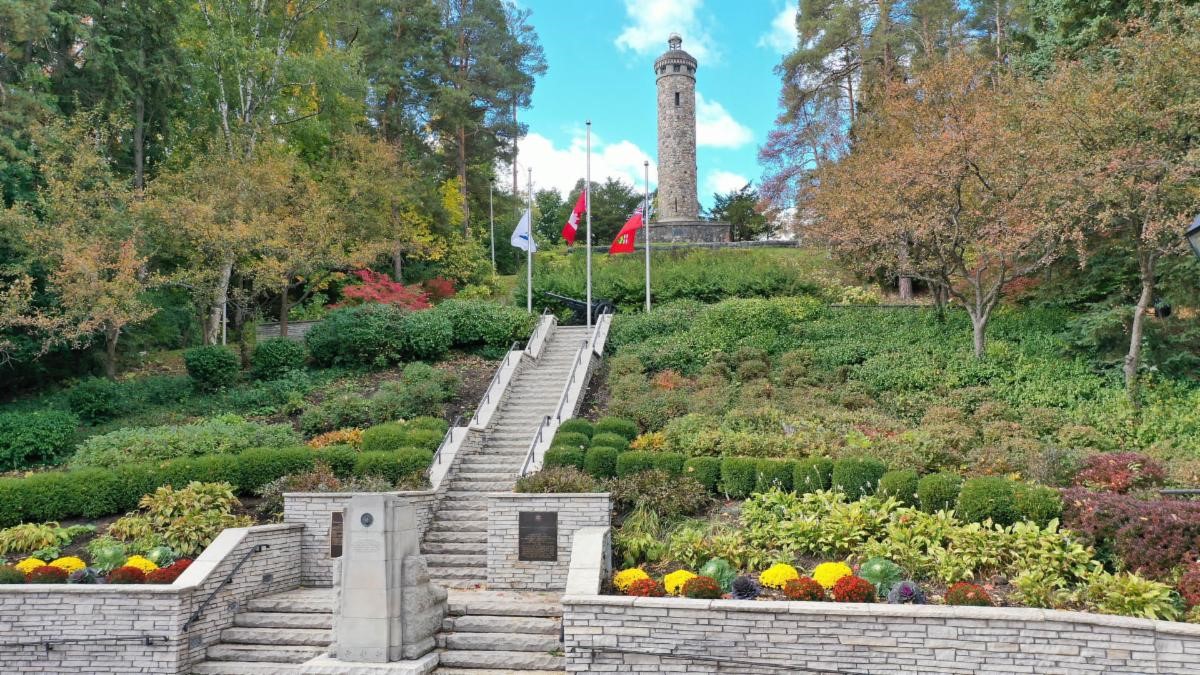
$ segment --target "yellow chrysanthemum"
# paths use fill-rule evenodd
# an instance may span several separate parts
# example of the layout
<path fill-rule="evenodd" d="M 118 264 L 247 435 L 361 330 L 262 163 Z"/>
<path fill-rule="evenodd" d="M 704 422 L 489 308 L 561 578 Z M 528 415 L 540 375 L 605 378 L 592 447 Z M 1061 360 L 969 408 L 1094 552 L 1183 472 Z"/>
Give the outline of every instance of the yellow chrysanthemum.
<path fill-rule="evenodd" d="M 617 590 L 624 593 L 634 582 L 650 578 L 644 571 L 638 568 L 629 568 L 621 571 L 614 575 L 613 583 Z"/>
<path fill-rule="evenodd" d="M 24 574 L 28 574 L 35 569 L 46 565 L 46 562 L 36 558 L 28 558 L 15 565 L 15 568 Z"/>
<path fill-rule="evenodd" d="M 145 557 L 138 555 L 133 555 L 125 561 L 125 566 L 134 567 L 147 573 L 158 569 L 157 565 Z"/>
<path fill-rule="evenodd" d="M 759 581 L 766 587 L 781 589 L 786 585 L 788 581 L 799 578 L 799 573 L 793 566 L 783 563 L 776 563 L 759 575 Z"/>
<path fill-rule="evenodd" d="M 813 571 L 812 578 L 820 584 L 826 589 L 830 589 L 842 578 L 853 574 L 853 570 L 847 565 L 841 562 L 829 562 L 818 565 Z"/>
<path fill-rule="evenodd" d="M 63 569 L 69 573 L 72 573 L 86 567 L 86 563 L 81 558 L 74 556 L 68 556 L 66 557 L 61 557 L 49 563 L 49 565 Z"/>
<path fill-rule="evenodd" d="M 683 585 L 689 580 L 696 577 L 698 575 L 686 570 L 678 570 L 665 576 L 663 580 L 665 589 L 670 595 L 680 595 Z"/>

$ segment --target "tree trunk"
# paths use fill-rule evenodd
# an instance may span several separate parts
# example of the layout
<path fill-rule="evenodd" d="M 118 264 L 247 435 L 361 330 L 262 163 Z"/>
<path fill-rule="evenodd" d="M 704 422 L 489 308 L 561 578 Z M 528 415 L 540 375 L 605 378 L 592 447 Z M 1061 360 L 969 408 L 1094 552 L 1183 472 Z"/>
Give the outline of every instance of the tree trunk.
<path fill-rule="evenodd" d="M 939 323 L 944 323 L 946 319 L 946 307 L 948 300 L 948 294 L 945 288 L 940 284 L 935 283 L 930 286 L 931 293 L 935 304 L 935 314 L 936 318 Z"/>
<path fill-rule="evenodd" d="M 898 279 L 898 289 L 901 301 L 910 301 L 913 297 L 912 282 L 912 278 L 902 274 Z M 898 252 L 898 259 L 900 270 L 907 270 L 909 258 L 909 243 L 906 235 L 900 242 Z"/>
<path fill-rule="evenodd" d="M 135 121 L 133 133 L 134 171 L 134 188 L 140 195 L 143 191 L 145 182 L 144 175 L 145 145 L 145 102 L 142 95 L 138 94 L 135 99 Z"/>
<path fill-rule="evenodd" d="M 105 374 L 108 379 L 115 380 L 117 373 L 117 347 L 119 335 L 119 329 L 110 329 L 105 331 L 106 339 L 106 343 Z"/>
<path fill-rule="evenodd" d="M 213 302 L 209 316 L 205 334 L 205 344 L 212 345 L 218 343 L 221 332 L 222 323 L 228 300 L 228 292 L 233 264 L 232 255 L 222 261 L 217 285 L 213 293 Z"/>
<path fill-rule="evenodd" d="M 393 253 L 392 259 L 393 265 L 393 277 L 396 282 L 403 283 L 403 279 L 402 275 L 403 271 L 403 250 L 401 246 L 397 245 Z"/>
<path fill-rule="evenodd" d="M 990 313 L 986 310 L 976 310 L 969 313 L 971 317 L 973 328 L 973 340 L 974 354 L 977 359 L 983 359 L 986 347 L 986 327 Z"/>
<path fill-rule="evenodd" d="M 460 195 L 463 214 L 463 237 L 469 237 L 469 215 L 467 199 L 467 180 L 466 159 L 465 136 L 465 127 L 460 125 L 458 129 L 458 172 L 460 183 Z"/>
<path fill-rule="evenodd" d="M 285 282 L 282 288 L 280 303 L 280 337 L 286 338 L 288 334 L 289 293 L 288 295 L 289 284 Z"/>
<path fill-rule="evenodd" d="M 1153 299 L 1153 293 L 1155 282 L 1154 261 L 1144 254 L 1139 263 L 1142 286 L 1138 301 L 1134 309 L 1131 330 L 1129 350 L 1125 357 L 1123 370 L 1127 394 L 1131 403 L 1136 407 L 1139 403 L 1139 372 L 1141 344 L 1144 332 L 1144 324 L 1147 311 Z"/>

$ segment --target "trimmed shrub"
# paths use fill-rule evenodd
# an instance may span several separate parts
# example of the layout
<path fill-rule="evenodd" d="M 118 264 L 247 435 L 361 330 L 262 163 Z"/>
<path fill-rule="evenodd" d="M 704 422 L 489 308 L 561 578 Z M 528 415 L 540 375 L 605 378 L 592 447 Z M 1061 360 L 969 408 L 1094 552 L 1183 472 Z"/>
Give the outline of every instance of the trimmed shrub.
<path fill-rule="evenodd" d="M 1026 483 L 1019 483 L 1014 486 L 1014 506 L 1020 519 L 1036 522 L 1040 526 L 1044 527 L 1052 520 L 1061 519 L 1063 508 L 1062 498 L 1058 490 L 1044 486 Z"/>
<path fill-rule="evenodd" d="M 399 423 L 387 423 L 370 427 L 363 431 L 361 450 L 367 452 L 392 451 L 409 445 L 409 431 L 405 424 Z"/>
<path fill-rule="evenodd" d="M 654 469 L 662 471 L 673 477 L 682 475 L 686 458 L 683 454 L 666 452 L 651 453 L 654 455 L 653 459 Z"/>
<path fill-rule="evenodd" d="M 486 346 L 506 348 L 516 341 L 528 336 L 538 320 L 519 307 L 482 300 L 451 299 L 440 303 L 433 311 L 447 319 L 451 325 L 454 346 Z"/>
<path fill-rule="evenodd" d="M 543 458 L 543 467 L 547 468 L 564 467 L 570 467 L 582 471 L 585 467 L 585 451 L 577 448 L 564 446 L 553 446 L 546 451 Z"/>
<path fill-rule="evenodd" d="M 922 477 L 917 483 L 917 495 L 921 509 L 926 512 L 931 513 L 942 510 L 953 511 L 956 506 L 963 478 L 954 473 L 936 473 Z"/>
<path fill-rule="evenodd" d="M 623 477 L 630 476 L 634 474 L 654 469 L 656 460 L 657 453 L 649 452 L 633 451 L 620 454 L 617 461 L 617 477 Z"/>
<path fill-rule="evenodd" d="M 592 423 L 586 419 L 578 418 L 571 418 L 562 422 L 557 429 L 557 434 L 570 433 L 581 434 L 589 438 L 593 437 L 594 429 Z"/>
<path fill-rule="evenodd" d="M 716 457 L 691 457 L 684 462 L 683 475 L 694 478 L 710 492 L 716 492 L 720 481 L 721 473 L 721 459 Z"/>
<path fill-rule="evenodd" d="M 611 447 L 621 451 L 627 450 L 630 442 L 623 436 L 613 433 L 604 433 L 596 432 L 591 439 L 590 447 Z"/>
<path fill-rule="evenodd" d="M 376 415 L 373 414 L 372 401 L 355 394 L 344 393 L 329 397 L 321 404 L 307 408 L 300 418 L 300 427 L 305 436 L 314 436 L 339 429 L 367 426 Z"/>
<path fill-rule="evenodd" d="M 354 473 L 359 476 L 376 476 L 389 480 L 394 484 L 419 475 L 429 468 L 432 461 L 432 453 L 426 450 L 412 449 L 403 449 L 391 452 L 361 452 L 356 460 Z"/>
<path fill-rule="evenodd" d="M 651 469 L 611 480 L 608 486 L 612 501 L 619 512 L 628 512 L 637 507 L 645 507 L 662 519 L 693 515 L 700 512 L 712 502 L 707 491 L 695 480 L 685 477 L 672 478 L 669 474 L 655 469 Z"/>
<path fill-rule="evenodd" d="M 406 428 L 413 430 L 429 431 L 436 432 L 439 438 L 445 435 L 449 427 L 448 423 L 440 417 L 422 416 L 418 416 L 407 420 L 405 423 Z"/>
<path fill-rule="evenodd" d="M 349 446 L 327 446 L 314 453 L 314 461 L 323 462 L 328 465 L 336 477 L 344 479 L 353 475 L 359 451 Z"/>
<path fill-rule="evenodd" d="M 581 433 L 569 432 L 565 432 L 560 429 L 557 431 L 552 443 L 553 446 L 583 449 L 591 446 L 591 441 L 589 437 Z"/>
<path fill-rule="evenodd" d="M 520 478 L 516 482 L 514 491 L 520 493 L 585 493 L 596 492 L 601 488 L 596 480 L 588 474 L 574 467 L 567 466 L 544 468 L 540 471 Z"/>
<path fill-rule="evenodd" d="M 967 522 L 981 522 L 989 518 L 998 525 L 1010 525 L 1018 519 L 1018 513 L 1014 504 L 1015 494 L 1013 482 L 1005 478 L 988 476 L 969 479 L 962 484 L 956 505 L 956 512 L 959 518 Z"/>
<path fill-rule="evenodd" d="M 605 417 L 598 420 L 594 426 L 594 434 L 612 433 L 624 437 L 628 443 L 638 436 L 638 426 L 633 422 L 626 419 L 614 417 Z"/>
<path fill-rule="evenodd" d="M 332 312 L 305 335 L 305 343 L 315 362 L 323 367 L 336 366 L 381 368 L 403 361 L 403 350 L 401 345 L 405 311 L 395 306 L 383 304 L 365 304 L 359 306 L 339 309 Z"/>
<path fill-rule="evenodd" d="M 376 422 L 422 417 L 441 418 L 444 403 L 454 396 L 459 386 L 458 377 L 453 372 L 434 367 L 424 363 L 409 363 L 404 369 L 399 382 L 385 382 L 370 400 L 370 414 Z"/>
<path fill-rule="evenodd" d="M 183 356 L 187 372 L 196 388 L 203 391 L 215 391 L 232 385 L 238 380 L 240 373 L 240 359 L 232 349 L 217 345 L 208 345 L 189 349 L 184 352 Z"/>
<path fill-rule="evenodd" d="M 945 595 L 945 602 L 949 605 L 972 606 L 992 606 L 993 602 L 988 593 L 981 586 L 966 582 L 958 582 L 949 587 Z"/>
<path fill-rule="evenodd" d="M 238 455 L 208 455 L 194 458 L 184 458 L 165 463 L 157 471 L 160 484 L 170 485 L 178 489 L 184 488 L 189 482 L 199 480 L 209 482 L 227 482 L 240 487 L 243 479 Z M 88 471 L 84 469 L 73 473 Z"/>
<path fill-rule="evenodd" d="M 89 423 L 103 422 L 123 414 L 127 408 L 127 399 L 123 387 L 114 381 L 103 378 L 92 377 L 80 381 L 66 393 L 66 400 L 70 409 L 82 420 Z"/>
<path fill-rule="evenodd" d="M 441 359 L 453 344 L 454 332 L 450 322 L 444 315 L 431 311 L 416 311 L 404 314 L 399 341 L 402 355 L 405 360 L 432 361 Z"/>
<path fill-rule="evenodd" d="M 891 497 L 895 498 L 905 505 L 915 507 L 918 503 L 918 490 L 919 478 L 916 471 L 906 469 L 890 471 L 884 474 L 880 479 L 877 495 L 884 498 Z"/>
<path fill-rule="evenodd" d="M 163 460 L 181 457 L 225 453 L 236 453 L 252 447 L 288 447 L 299 445 L 301 441 L 289 424 L 264 424 L 248 421 L 236 415 L 224 415 L 182 426 L 171 425 L 145 428 L 126 428 L 89 438 L 82 443 L 72 460 L 74 466 L 115 466 L 132 461 Z"/>
<path fill-rule="evenodd" d="M 887 470 L 887 465 L 876 459 L 864 457 L 845 457 L 834 462 L 831 476 L 832 488 L 842 490 L 851 500 L 874 494 L 881 478 Z"/>
<path fill-rule="evenodd" d="M 248 450 L 237 456 L 238 479 L 236 485 L 244 492 L 251 492 L 272 481 L 285 475 L 311 470 L 314 465 L 314 451 L 306 447 L 296 447 L 292 448 L 261 448 Z"/>
<path fill-rule="evenodd" d="M 252 367 L 251 374 L 255 379 L 264 380 L 272 380 L 277 379 L 292 371 L 304 369 L 307 358 L 307 351 L 303 343 L 281 337 L 262 340 L 255 345 L 251 358 Z"/>
<path fill-rule="evenodd" d="M 721 463 L 721 475 L 720 490 L 733 499 L 744 499 L 752 493 L 757 483 L 758 465 L 758 460 L 753 458 L 729 457 L 723 459 Z"/>
<path fill-rule="evenodd" d="M 6 471 L 57 463 L 69 456 L 73 448 L 76 430 L 79 424 L 78 418 L 71 414 L 54 409 L 28 413 L 0 413 L 0 470 Z"/>
<path fill-rule="evenodd" d="M 778 488 L 785 491 L 791 491 L 793 484 L 795 465 L 794 461 L 786 460 L 763 459 L 758 461 L 757 466 L 756 491 L 761 492 L 767 491 L 773 488 Z"/>
<path fill-rule="evenodd" d="M 796 461 L 793 473 L 793 487 L 797 493 L 802 494 L 830 489 L 832 485 L 833 460 L 825 457 L 810 457 Z"/>
<path fill-rule="evenodd" d="M 619 452 L 615 448 L 601 447 L 596 447 L 586 450 L 584 458 L 584 469 L 589 474 L 598 479 L 607 479 L 616 477 Z"/>
<path fill-rule="evenodd" d="M 1166 476 L 1166 471 L 1160 463 L 1144 455 L 1132 452 L 1098 454 L 1087 457 L 1075 479 L 1075 485 L 1120 493 L 1125 493 L 1132 489 L 1162 485 Z"/>

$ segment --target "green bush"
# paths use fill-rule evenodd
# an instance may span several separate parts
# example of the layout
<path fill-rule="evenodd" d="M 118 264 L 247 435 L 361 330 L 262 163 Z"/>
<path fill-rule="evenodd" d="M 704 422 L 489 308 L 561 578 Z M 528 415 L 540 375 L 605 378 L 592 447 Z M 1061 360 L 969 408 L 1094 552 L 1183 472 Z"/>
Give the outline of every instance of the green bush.
<path fill-rule="evenodd" d="M 631 441 L 638 436 L 638 428 L 636 423 L 626 419 L 611 417 L 605 417 L 598 420 L 594 426 L 594 435 L 605 434 L 616 434 L 623 437 L 627 442 Z"/>
<path fill-rule="evenodd" d="M 322 404 L 310 407 L 300 416 L 300 427 L 305 436 L 312 436 L 339 429 L 368 426 L 374 417 L 371 402 L 357 394 L 348 392 L 329 397 Z"/>
<path fill-rule="evenodd" d="M 230 386 L 237 382 L 240 374 L 240 359 L 233 350 L 220 345 L 209 345 L 189 349 L 184 352 L 183 356 L 187 372 L 196 388 L 203 391 L 213 391 Z"/>
<path fill-rule="evenodd" d="M 404 340 L 405 311 L 394 306 L 381 304 L 367 304 L 354 307 L 338 309 L 329 314 L 319 323 L 313 326 L 305 336 L 305 342 L 314 361 L 319 365 L 327 367 L 332 366 L 383 368 L 403 361 L 405 357 Z"/>
<path fill-rule="evenodd" d="M 409 429 L 402 423 L 393 422 L 372 426 L 363 431 L 361 450 L 367 452 L 392 451 L 408 445 Z"/>
<path fill-rule="evenodd" d="M 327 446 L 316 451 L 314 457 L 315 461 L 323 462 L 328 465 L 336 477 L 344 479 L 353 475 L 359 451 L 350 446 L 338 445 L 340 446 Z"/>
<path fill-rule="evenodd" d="M 583 434 L 574 432 L 565 432 L 559 429 L 556 433 L 552 442 L 552 446 L 582 449 L 590 446 L 591 442 L 589 438 Z"/>
<path fill-rule="evenodd" d="M 431 431 L 436 433 L 440 439 L 447 432 L 449 425 L 445 420 L 439 417 L 421 416 L 406 419 L 405 425 L 409 430 Z"/>
<path fill-rule="evenodd" d="M 684 454 L 667 452 L 657 452 L 652 454 L 654 455 L 654 468 L 675 477 L 682 475 L 685 462 L 687 458 Z"/>
<path fill-rule="evenodd" d="M 655 468 L 655 465 L 657 453 L 651 452 L 644 452 L 632 451 L 622 453 L 618 456 L 617 465 L 617 477 L 623 477 L 650 470 Z"/>
<path fill-rule="evenodd" d="M 757 476 L 755 490 L 759 492 L 765 492 L 775 487 L 785 491 L 791 491 L 793 487 L 795 461 L 785 460 L 760 459 L 757 466 Z"/>
<path fill-rule="evenodd" d="M 716 457 L 692 457 L 685 461 L 683 471 L 684 475 L 692 477 L 711 492 L 717 492 L 721 474 L 721 459 Z"/>
<path fill-rule="evenodd" d="M 920 507 L 924 512 L 932 513 L 942 510 L 953 511 L 956 505 L 963 479 L 955 473 L 935 473 L 923 477 L 918 481 L 917 492 Z"/>
<path fill-rule="evenodd" d="M 591 439 L 590 447 L 611 447 L 621 451 L 628 449 L 629 441 L 623 436 L 613 433 L 604 433 L 596 432 Z"/>
<path fill-rule="evenodd" d="M 823 490 L 829 490 L 832 486 L 833 460 L 826 457 L 811 457 L 797 460 L 793 474 L 793 487 L 795 491 L 801 494 Z"/>
<path fill-rule="evenodd" d="M 650 510 L 662 519 L 670 519 L 680 516 L 689 516 L 698 513 L 711 503 L 711 497 L 702 485 L 690 477 L 673 477 L 659 470 L 653 469 L 619 477 L 607 483 L 614 507 L 621 513 L 627 513 L 636 507 Z"/>
<path fill-rule="evenodd" d="M 72 450 L 79 421 L 73 414 L 55 410 L 46 410 L 28 413 L 0 413 L 0 470 L 5 471 L 58 463 L 68 457 Z"/>
<path fill-rule="evenodd" d="M 591 422 L 585 419 L 579 418 L 572 418 L 562 422 L 557 429 L 558 433 L 577 433 L 592 438 L 594 431 L 593 426 Z"/>
<path fill-rule="evenodd" d="M 255 492 L 264 485 L 285 475 L 304 472 L 312 469 L 314 465 L 314 450 L 305 447 L 293 448 L 260 448 L 247 450 L 237 456 L 239 477 L 236 484 L 242 493 Z"/>
<path fill-rule="evenodd" d="M 235 453 L 254 447 L 288 447 L 300 444 L 300 439 L 288 424 L 270 425 L 247 421 L 237 415 L 224 415 L 183 426 L 170 425 L 145 428 L 132 427 L 89 438 L 82 443 L 72 460 L 73 466 L 115 466 L 122 463 L 224 453 Z"/>
<path fill-rule="evenodd" d="M 110 420 L 123 414 L 128 408 L 125 391 L 121 385 L 105 378 L 92 377 L 80 381 L 65 394 L 68 407 L 82 420 L 89 423 L 96 423 Z"/>
<path fill-rule="evenodd" d="M 887 470 L 887 465 L 877 459 L 862 457 L 845 457 L 834 462 L 831 478 L 832 488 L 840 490 L 853 499 L 874 494 L 877 488 L 879 481 Z"/>
<path fill-rule="evenodd" d="M 721 475 L 720 489 L 729 497 L 735 499 L 745 499 L 752 494 L 757 484 L 758 466 L 758 460 L 754 458 L 728 457 L 722 460 L 720 469 Z"/>
<path fill-rule="evenodd" d="M 548 449 L 544 454 L 543 463 L 543 468 L 566 467 L 571 467 L 580 470 L 584 470 L 585 464 L 585 453 L 582 449 L 566 446 L 555 446 Z"/>
<path fill-rule="evenodd" d="M 1020 519 L 1036 522 L 1040 526 L 1044 527 L 1052 520 L 1060 519 L 1063 511 L 1063 503 L 1061 495 L 1057 490 L 1044 486 L 1026 483 L 1018 483 L 1014 488 L 1014 506 Z"/>
<path fill-rule="evenodd" d="M 416 477 L 428 469 L 432 460 L 432 453 L 426 450 L 410 449 L 403 449 L 392 452 L 364 452 L 359 454 L 355 466 L 355 474 L 359 476 L 377 476 L 391 481 L 393 484 Z"/>
<path fill-rule="evenodd" d="M 605 479 L 614 478 L 617 474 L 617 466 L 619 451 L 614 448 L 606 447 L 594 447 L 587 450 L 584 457 L 584 470 L 597 479 Z"/>
<path fill-rule="evenodd" d="M 880 479 L 877 495 L 884 498 L 891 497 L 895 498 L 907 506 L 915 506 L 919 503 L 918 492 L 919 477 L 915 471 L 906 469 L 886 472 Z"/>
<path fill-rule="evenodd" d="M 520 493 L 586 493 L 597 492 L 601 487 L 592 476 L 572 466 L 558 466 L 556 467 L 545 467 L 541 470 L 530 475 L 519 478 L 515 483 L 514 491 Z"/>
<path fill-rule="evenodd" d="M 240 467 L 241 455 L 207 455 L 193 458 L 184 458 L 165 463 L 158 471 L 158 482 L 165 485 L 170 485 L 177 489 L 182 489 L 191 481 L 200 480 L 207 482 L 226 482 L 239 487 L 242 481 L 242 475 Z"/>
<path fill-rule="evenodd" d="M 453 344 L 454 332 L 450 321 L 443 315 L 433 311 L 416 311 L 405 314 L 401 326 L 399 340 L 402 356 L 405 360 L 434 361 L 441 359 Z"/>
<path fill-rule="evenodd" d="M 163 375 L 142 377 L 122 382 L 121 385 L 128 399 L 140 403 L 148 405 L 173 405 L 181 403 L 190 398 L 194 394 L 191 377 Z"/>
<path fill-rule="evenodd" d="M 252 367 L 251 372 L 256 379 L 263 380 L 272 380 L 277 379 L 292 371 L 303 369 L 307 358 L 307 352 L 303 343 L 285 338 L 270 338 L 259 342 L 255 345 L 251 358 Z"/>
<path fill-rule="evenodd" d="M 481 300 L 449 299 L 440 304 L 433 310 L 448 320 L 452 328 L 453 344 L 460 347 L 485 346 L 507 349 L 513 342 L 528 337 L 538 319 L 519 307 Z"/>
<path fill-rule="evenodd" d="M 959 518 L 967 522 L 981 522 L 989 518 L 998 525 L 1010 525 L 1018 519 L 1019 515 L 1016 509 L 1014 483 L 1006 478 L 988 476 L 968 479 L 963 483 L 957 500 L 956 511 Z"/>

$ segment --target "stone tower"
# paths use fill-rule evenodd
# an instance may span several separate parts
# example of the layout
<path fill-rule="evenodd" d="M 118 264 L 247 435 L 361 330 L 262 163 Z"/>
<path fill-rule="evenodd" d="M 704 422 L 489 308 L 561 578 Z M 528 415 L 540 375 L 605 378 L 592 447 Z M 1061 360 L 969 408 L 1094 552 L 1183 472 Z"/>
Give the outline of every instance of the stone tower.
<path fill-rule="evenodd" d="M 662 223 L 699 221 L 699 207 L 697 191 L 696 128 L 696 78 L 697 60 L 681 48 L 682 38 L 673 32 L 668 39 L 669 49 L 655 61 L 658 113 L 658 211 L 654 220 Z"/>

